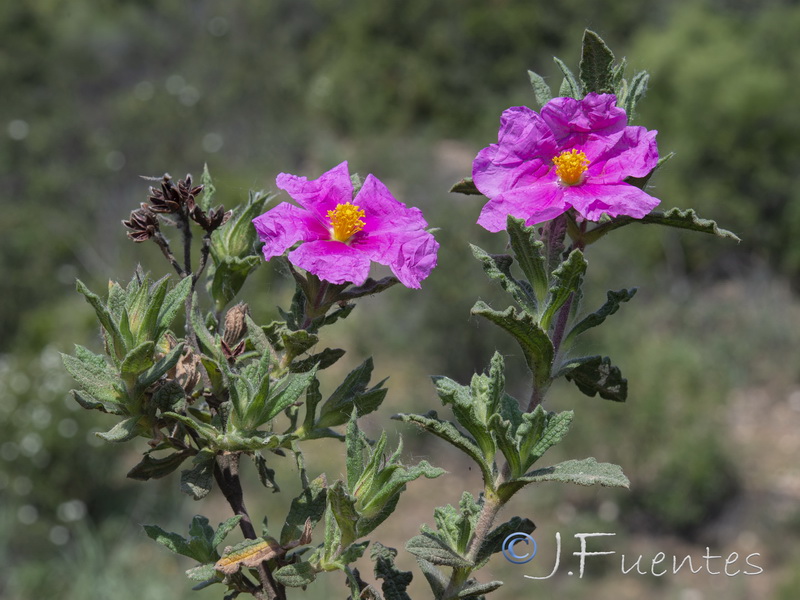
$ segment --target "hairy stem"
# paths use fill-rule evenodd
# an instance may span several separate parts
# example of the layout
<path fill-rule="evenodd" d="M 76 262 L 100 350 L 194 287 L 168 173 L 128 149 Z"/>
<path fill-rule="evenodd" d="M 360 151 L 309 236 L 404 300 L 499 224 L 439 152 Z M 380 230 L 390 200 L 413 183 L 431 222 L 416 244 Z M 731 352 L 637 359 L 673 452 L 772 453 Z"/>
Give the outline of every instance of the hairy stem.
<path fill-rule="evenodd" d="M 180 277 L 185 275 L 184 271 L 173 254 L 168 241 L 160 231 L 156 231 L 151 239 L 158 245 L 166 259 L 167 259 Z"/>
<path fill-rule="evenodd" d="M 203 237 L 202 245 L 200 253 L 200 259 L 197 271 L 193 273 L 192 285 L 193 289 L 206 267 L 211 245 L 211 232 L 207 232 Z"/>
<path fill-rule="evenodd" d="M 467 547 L 466 560 L 470 563 L 474 563 L 487 537 L 491 530 L 498 513 L 505 503 L 493 492 L 487 490 L 484 495 L 483 505 L 473 534 Z M 443 600 L 455 600 L 464 583 L 468 580 L 473 570 L 470 566 L 466 568 L 454 568 L 452 576 L 442 597 Z"/>
<path fill-rule="evenodd" d="M 226 453 L 217 456 L 214 471 L 215 480 L 232 509 L 235 515 L 242 515 L 239 525 L 243 535 L 247 539 L 254 539 L 258 537 L 244 502 L 244 498 L 239 475 L 239 467 L 240 453 Z M 255 598 L 270 600 L 285 600 L 285 592 L 282 586 L 275 581 L 266 563 L 262 562 L 257 569 L 261 583 L 260 590 L 252 592 Z"/>

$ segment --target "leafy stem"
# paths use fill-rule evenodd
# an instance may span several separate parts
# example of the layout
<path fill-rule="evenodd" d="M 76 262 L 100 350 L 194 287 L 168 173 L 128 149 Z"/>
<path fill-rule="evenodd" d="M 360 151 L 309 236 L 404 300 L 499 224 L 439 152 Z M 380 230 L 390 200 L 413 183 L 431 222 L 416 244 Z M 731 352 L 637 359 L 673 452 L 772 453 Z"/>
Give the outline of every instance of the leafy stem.
<path fill-rule="evenodd" d="M 257 539 L 257 535 L 250 516 L 245 505 L 242 487 L 239 475 L 239 465 L 241 453 L 224 453 L 217 456 L 214 468 L 214 475 L 216 481 L 234 513 L 242 517 L 239 523 L 242 533 L 246 539 Z M 285 600 L 285 593 L 282 586 L 275 581 L 266 563 L 262 561 L 257 568 L 261 585 L 261 591 L 251 591 L 256 598 L 270 600 Z"/>

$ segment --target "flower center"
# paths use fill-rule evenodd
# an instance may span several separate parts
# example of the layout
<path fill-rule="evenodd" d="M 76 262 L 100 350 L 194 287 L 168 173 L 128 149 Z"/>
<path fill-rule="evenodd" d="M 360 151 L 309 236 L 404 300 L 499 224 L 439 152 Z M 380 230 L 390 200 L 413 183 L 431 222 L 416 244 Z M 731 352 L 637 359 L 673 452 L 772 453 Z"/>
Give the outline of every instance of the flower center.
<path fill-rule="evenodd" d="M 356 205 L 347 202 L 343 204 L 337 204 L 336 209 L 327 211 L 327 215 L 331 222 L 331 230 L 332 238 L 337 241 L 346 242 L 355 234 L 362 230 L 366 223 L 362 220 L 366 213 Z"/>
<path fill-rule="evenodd" d="M 584 173 L 590 164 L 584 152 L 573 149 L 568 151 L 564 151 L 559 155 L 553 158 L 553 162 L 556 167 L 556 173 L 563 184 L 570 186 L 578 185 L 582 182 Z"/>

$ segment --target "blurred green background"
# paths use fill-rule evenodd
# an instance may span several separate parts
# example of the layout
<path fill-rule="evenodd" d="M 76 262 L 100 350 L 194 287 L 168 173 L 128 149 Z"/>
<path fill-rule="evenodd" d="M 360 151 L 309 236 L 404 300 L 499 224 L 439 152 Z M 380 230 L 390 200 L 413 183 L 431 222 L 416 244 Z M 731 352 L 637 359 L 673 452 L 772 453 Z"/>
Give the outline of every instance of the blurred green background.
<path fill-rule="evenodd" d="M 336 344 L 349 350 L 341 369 L 375 355 L 377 377 L 392 374 L 387 405 L 366 426 L 398 433 L 390 413 L 439 408 L 427 375 L 443 373 L 462 382 L 486 366 L 495 345 L 508 357 L 510 391 L 525 396 L 524 365 L 513 343 L 468 315 L 475 298 L 505 302 L 468 252 L 467 241 L 500 253 L 505 241 L 475 226 L 480 199 L 448 194 L 449 185 L 468 174 L 476 151 L 495 140 L 500 114 L 508 105 L 535 105 L 525 70 L 539 71 L 557 89 L 560 82 L 552 55 L 577 68 L 582 30 L 590 26 L 635 70 L 648 69 L 652 83 L 635 122 L 659 131 L 659 148 L 677 155 L 652 183 L 664 207 L 690 207 L 741 235 L 742 244 L 634 225 L 591 247 L 586 309 L 602 304 L 606 289 L 639 286 L 639 295 L 587 342 L 587 352 L 608 353 L 630 381 L 629 402 L 622 406 L 587 398 L 565 385 L 554 390 L 549 406 L 578 412 L 573 431 L 558 451 L 563 458 L 590 456 L 621 464 L 632 481 L 631 491 L 540 486 L 521 493 L 507 512 L 535 520 L 541 552 L 551 558 L 554 531 L 561 531 L 569 554 L 572 532 L 616 531 L 612 549 L 631 555 L 681 555 L 760 553 L 761 576 L 621 575 L 618 560 L 597 559 L 584 580 L 562 574 L 536 583 L 521 576 L 549 573 L 550 558 L 519 568 L 496 556 L 483 576 L 507 581 L 494 598 L 794 599 L 800 582 L 800 468 L 800 359 L 800 242 L 800 109 L 800 7 L 796 1 L 565 0 L 555 3 L 514 0 L 457 0 L 385 2 L 330 0 L 139 2 L 32 0 L 0 3 L 0 544 L 1 598 L 219 598 L 220 588 L 193 593 L 182 572 L 192 566 L 146 539 L 139 524 L 153 523 L 185 533 L 191 514 L 204 513 L 216 524 L 229 515 L 217 499 L 194 504 L 178 492 L 176 477 L 154 484 L 138 484 L 123 477 L 143 448 L 104 444 L 93 435 L 106 421 L 85 413 L 66 395 L 71 385 L 58 356 L 75 342 L 100 347 L 92 311 L 74 291 L 75 276 L 100 292 L 109 278 L 127 280 L 138 261 L 158 275 L 167 271 L 154 244 L 131 244 L 119 222 L 144 200 L 148 184 L 138 176 L 199 174 L 208 162 L 221 202 L 230 207 L 246 199 L 248 189 L 271 189 L 279 171 L 315 177 L 345 159 L 359 174 L 374 173 L 403 201 L 422 208 L 442 245 L 438 267 L 419 291 L 396 290 L 362 302 L 350 319 L 334 328 Z M 395 524 L 385 523 L 371 538 L 400 548 L 437 505 L 457 502 L 463 488 L 479 491 L 477 475 L 440 443 L 403 429 L 410 458 L 428 458 L 450 472 L 436 482 L 416 481 L 401 501 Z M 261 319 L 288 301 L 289 286 L 266 265 L 253 274 L 242 295 Z M 274 495 L 254 487 L 251 511 L 278 523 L 297 479 L 288 461 L 274 465 L 287 494 Z M 332 480 L 344 470 L 336 443 L 321 442 L 311 455 Z M 345 585 L 339 583 L 308 588 L 308 598 L 346 597 Z M 408 554 L 400 550 L 400 564 L 422 579 Z M 421 584 L 414 597 L 429 597 Z"/>

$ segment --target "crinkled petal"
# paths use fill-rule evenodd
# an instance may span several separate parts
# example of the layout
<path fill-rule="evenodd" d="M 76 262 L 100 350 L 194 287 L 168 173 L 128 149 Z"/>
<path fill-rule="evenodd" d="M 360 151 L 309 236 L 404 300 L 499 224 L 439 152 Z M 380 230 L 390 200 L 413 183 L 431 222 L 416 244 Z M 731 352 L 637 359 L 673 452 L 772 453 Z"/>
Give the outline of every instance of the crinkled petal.
<path fill-rule="evenodd" d="M 583 143 L 589 134 L 594 133 L 604 135 L 608 135 L 622 130 L 627 125 L 627 116 L 624 109 L 616 106 L 616 97 L 612 94 L 599 94 L 592 92 L 581 100 L 565 97 L 554 98 L 541 108 L 541 117 L 551 129 L 556 140 L 561 148 L 569 148 Z"/>
<path fill-rule="evenodd" d="M 372 235 L 353 243 L 353 247 L 365 253 L 372 260 L 378 263 L 389 266 L 403 285 L 412 288 L 419 288 L 421 280 L 425 279 L 436 265 L 439 245 L 431 234 L 423 230 L 396 230 L 392 232 Z"/>
<path fill-rule="evenodd" d="M 473 164 L 473 180 L 476 186 L 485 196 L 492 197 L 513 187 L 525 185 L 537 179 L 548 167 L 549 161 L 557 151 L 555 141 L 549 128 L 539 115 L 527 107 L 521 106 L 508 108 L 502 115 L 497 144 L 493 144 L 479 152 Z"/>
<path fill-rule="evenodd" d="M 350 282 L 356 285 L 362 285 L 368 277 L 370 266 L 369 257 L 364 253 L 342 242 L 331 240 L 320 240 L 304 243 L 288 254 L 288 258 L 294 265 L 330 283 L 339 284 Z"/>
<path fill-rule="evenodd" d="M 317 179 L 309 181 L 307 178 L 284 173 L 279 174 L 275 182 L 279 188 L 285 190 L 291 197 L 305 208 L 323 219 L 327 217 L 327 212 L 336 208 L 337 204 L 352 202 L 353 192 L 353 187 L 346 161 L 322 175 Z"/>
<path fill-rule="evenodd" d="M 312 213 L 299 207 L 284 202 L 252 220 L 260 239 L 264 242 L 263 253 L 266 260 L 282 254 L 297 242 L 322 239 L 329 236 L 329 232 L 325 228 Z"/>
<path fill-rule="evenodd" d="M 364 181 L 360 190 L 353 202 L 366 212 L 363 218 L 365 225 L 362 231 L 362 235 L 371 235 L 376 232 L 389 231 L 397 229 L 423 229 L 428 226 L 421 212 L 418 208 L 407 206 L 395 198 L 384 184 L 370 173 Z"/>
<path fill-rule="evenodd" d="M 624 215 L 639 219 L 643 217 L 659 204 L 660 200 L 632 185 L 623 183 L 613 184 L 593 184 L 588 182 L 582 185 L 566 188 L 564 195 L 565 201 L 574 208 L 587 220 L 598 221 L 604 212 L 611 217 Z"/>
<path fill-rule="evenodd" d="M 613 146 L 602 148 L 596 156 L 587 151 L 587 157 L 591 163 L 586 177 L 594 183 L 616 183 L 621 182 L 628 177 L 643 177 L 650 173 L 658 161 L 658 152 L 656 138 L 657 130 L 647 130 L 643 127 L 627 127 Z"/>
<path fill-rule="evenodd" d="M 536 182 L 526 187 L 515 188 L 502 193 L 491 199 L 484 207 L 477 223 L 489 231 L 496 232 L 506 229 L 508 215 L 525 220 L 528 226 L 543 222 L 552 219 L 566 211 L 568 207 L 564 200 L 565 188 L 557 182 L 556 178 L 551 175 Z"/>

